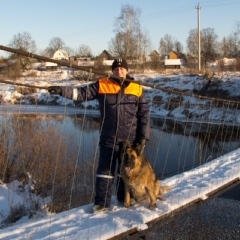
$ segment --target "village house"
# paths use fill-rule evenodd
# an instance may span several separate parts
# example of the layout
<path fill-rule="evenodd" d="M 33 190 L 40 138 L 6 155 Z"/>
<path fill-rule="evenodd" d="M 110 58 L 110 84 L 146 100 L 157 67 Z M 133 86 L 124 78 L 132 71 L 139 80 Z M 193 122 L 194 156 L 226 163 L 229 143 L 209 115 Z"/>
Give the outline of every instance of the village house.
<path fill-rule="evenodd" d="M 45 67 L 46 67 L 46 71 L 54 71 L 58 69 L 58 67 L 57 63 L 50 62 L 46 62 Z"/>
<path fill-rule="evenodd" d="M 103 50 L 103 51 L 99 56 L 98 58 L 102 59 L 103 61 L 106 60 L 114 60 L 113 56 L 106 50 Z"/>
<path fill-rule="evenodd" d="M 69 61 L 69 58 L 67 52 L 63 50 L 57 50 L 54 54 L 52 58 L 52 59 L 62 61 Z M 53 71 L 58 69 L 58 67 L 57 63 L 50 62 L 46 62 L 45 67 L 46 65 L 46 70 L 49 71 Z"/>
<path fill-rule="evenodd" d="M 165 69 L 179 69 L 186 64 L 186 59 L 184 54 L 173 51 L 172 51 L 167 55 L 165 56 L 164 63 Z"/>
<path fill-rule="evenodd" d="M 99 60 L 103 62 L 102 63 L 103 65 L 108 66 L 112 65 L 113 60 L 114 62 L 114 58 L 107 50 L 103 50 L 103 51 L 98 57 Z"/>
<path fill-rule="evenodd" d="M 62 50 L 58 49 L 60 50 L 57 50 L 54 54 L 52 58 L 55 60 L 61 60 L 62 61 L 63 60 L 68 61 L 69 59 L 68 53 L 66 51 Z"/>
<path fill-rule="evenodd" d="M 92 65 L 92 62 L 90 57 L 79 57 L 73 56 L 75 57 L 70 57 L 69 60 L 70 62 L 76 65 L 81 66 L 87 66 Z"/>
<path fill-rule="evenodd" d="M 151 52 L 146 58 L 146 62 L 150 62 L 158 60 L 160 60 L 160 54 L 155 50 Z"/>
<path fill-rule="evenodd" d="M 217 64 L 219 68 L 220 67 L 222 70 L 227 71 L 231 70 L 236 71 L 237 63 L 236 59 L 234 58 L 225 58 L 217 60 Z"/>

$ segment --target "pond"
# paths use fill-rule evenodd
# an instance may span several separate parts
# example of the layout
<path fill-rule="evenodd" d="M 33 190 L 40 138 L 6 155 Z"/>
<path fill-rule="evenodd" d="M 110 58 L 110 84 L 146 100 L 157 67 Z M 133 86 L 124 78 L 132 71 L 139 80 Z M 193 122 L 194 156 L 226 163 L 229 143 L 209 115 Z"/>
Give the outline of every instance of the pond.
<path fill-rule="evenodd" d="M 216 158 L 233 150 L 239 147 L 239 133 L 238 128 L 208 123 L 207 124 L 175 122 L 176 121 L 157 118 L 151 118 L 151 138 L 145 149 L 145 154 L 154 168 L 159 178 L 165 178 L 185 171 Z M 68 147 L 69 152 L 73 152 L 77 153 L 79 163 L 89 161 L 98 161 L 98 151 L 99 129 L 100 125 L 98 116 L 93 117 L 81 115 L 76 115 L 74 116 L 66 116 L 62 117 L 58 116 L 52 116 L 50 122 L 63 136 L 68 136 L 71 140 Z"/>
<path fill-rule="evenodd" d="M 237 126 L 225 126 L 214 123 L 185 121 L 173 119 L 167 119 L 156 117 L 151 117 L 151 138 L 145 149 L 145 154 L 151 163 L 157 173 L 158 177 L 162 179 L 185 171 L 216 158 L 233 150 L 239 147 L 239 138 L 240 132 Z M 11 108 L 11 112 L 15 112 L 15 119 L 20 118 L 27 124 L 28 120 L 34 119 L 35 124 L 42 124 L 43 128 L 53 127 L 64 139 L 68 153 L 74 153 L 79 164 L 81 165 L 87 162 L 97 163 L 98 159 L 98 145 L 100 124 L 98 115 L 93 112 L 89 115 L 84 115 L 84 112 L 76 113 L 73 109 L 67 110 L 63 116 L 64 108 L 48 107 L 42 107 L 40 112 L 35 110 L 33 106 L 30 107 L 22 106 L 26 114 L 21 114 L 22 111 L 16 114 L 16 108 Z M 3 114 L 6 116 L 6 112 Z"/>
<path fill-rule="evenodd" d="M 34 106 L 29 107 L 23 106 L 21 110 L 19 106 L 5 109 L 1 111 L 0 122 L 0 149 L 3 153 L 0 158 L 0 164 L 5 164 L 6 158 L 8 166 L 4 168 L 10 171 L 6 175 L 6 171 L 0 172 L 0 178 L 3 180 L 8 177 L 10 182 L 12 176 L 21 175 L 22 172 L 30 172 L 34 179 L 38 179 L 35 189 L 37 193 L 46 196 L 52 193 L 55 210 L 56 212 L 66 210 L 66 202 L 71 201 L 71 207 L 75 207 L 86 204 L 93 201 L 94 192 L 95 176 L 98 160 L 99 125 L 100 127 L 99 115 L 93 110 L 85 116 L 84 111 L 76 111 L 76 109 L 68 109 L 48 106 L 35 108 Z M 207 162 L 231 151 L 239 148 L 239 137 L 240 133 L 238 126 L 230 125 L 222 125 L 214 123 L 181 120 L 168 118 L 151 117 L 151 138 L 145 149 L 145 155 L 151 163 L 159 179 L 163 179 L 183 172 L 191 169 L 199 165 Z M 9 166 L 15 166 L 8 169 Z M 58 202 L 60 198 L 62 202 Z"/>

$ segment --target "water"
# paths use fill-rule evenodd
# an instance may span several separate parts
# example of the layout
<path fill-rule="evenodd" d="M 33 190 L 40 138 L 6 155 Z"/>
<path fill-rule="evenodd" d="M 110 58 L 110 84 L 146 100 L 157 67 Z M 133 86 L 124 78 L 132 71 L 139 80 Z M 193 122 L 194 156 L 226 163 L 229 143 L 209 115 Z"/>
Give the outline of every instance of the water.
<path fill-rule="evenodd" d="M 4 143 L 8 145 L 6 158 L 11 160 L 17 163 L 22 161 L 22 164 L 29 162 L 37 164 L 37 169 L 34 164 L 32 169 L 26 170 L 33 174 L 37 179 L 45 176 L 38 175 L 39 169 L 38 164 L 48 164 L 50 167 L 45 169 L 47 178 L 41 179 L 45 185 L 39 187 L 39 193 L 52 183 L 51 177 L 54 176 L 58 184 L 54 195 L 58 202 L 58 194 L 66 196 L 72 196 L 71 206 L 75 207 L 86 204 L 93 201 L 93 192 L 95 180 L 95 174 L 98 161 L 98 155 L 99 127 L 100 125 L 98 113 L 92 110 L 91 115 L 85 116 L 83 111 L 76 112 L 76 109 L 68 109 L 56 107 L 34 107 L 20 106 L 24 110 L 22 115 L 19 106 L 10 108 L 10 114 L 6 109 L 2 109 L 0 117 L 0 138 L 4 135 L 9 134 L 6 142 Z M 151 139 L 148 143 L 145 149 L 145 155 L 151 163 L 159 179 L 163 179 L 170 176 L 181 173 L 218 157 L 239 147 L 239 132 L 238 127 L 221 125 L 214 123 L 188 122 L 180 120 L 156 118 L 151 117 Z M 227 193 L 223 196 L 235 199 L 233 195 L 239 200 L 239 188 Z M 66 205 L 63 201 L 63 205 L 60 204 L 59 210 L 62 211 Z M 58 165 L 55 162 L 58 158 L 61 159 Z M 56 202 L 52 205 L 56 206 Z"/>
<path fill-rule="evenodd" d="M 159 178 L 165 178 L 185 171 L 216 158 L 239 147 L 239 132 L 232 128 L 227 131 L 225 126 L 213 125 L 196 125 L 180 124 L 182 125 L 163 120 L 165 119 L 151 118 L 151 139 L 148 143 L 145 149 L 145 154 L 153 166 Z M 79 116 L 56 116 L 51 116 L 50 120 L 42 118 L 42 122 L 47 125 L 52 125 L 63 136 L 67 139 L 69 152 L 76 152 L 78 162 L 83 164 L 87 161 L 91 161 L 96 162 L 98 159 L 98 151 L 99 129 L 100 124 L 97 116 L 93 117 Z"/>
<path fill-rule="evenodd" d="M 145 149 L 145 154 L 151 163 L 158 177 L 161 179 L 186 171 L 209 161 L 229 152 L 239 147 L 239 133 L 238 128 L 224 126 L 213 124 L 177 124 L 157 118 L 151 118 L 151 139 L 148 143 Z M 98 150 L 99 128 L 100 123 L 98 117 L 85 117 L 81 116 L 69 117 L 65 117 L 61 119 L 55 117 L 50 121 L 53 121 L 55 127 L 59 129 L 64 136 L 71 136 L 72 142 L 71 146 L 69 146 L 72 151 L 78 152 L 78 159 L 79 163 L 86 164 L 86 158 L 88 162 L 91 161 L 96 163 L 98 160 Z M 239 186 L 238 186 L 224 194 L 223 197 L 240 200 L 239 190 Z"/>
<path fill-rule="evenodd" d="M 210 122 L 189 122 L 185 120 L 166 119 L 151 117 L 151 139 L 145 149 L 145 154 L 153 166 L 159 178 L 165 178 L 185 171 L 216 158 L 239 147 L 239 137 L 240 133 L 237 126 L 225 126 Z M 25 120 L 34 118 L 46 128 L 52 127 L 63 137 L 69 153 L 75 153 L 76 159 L 80 165 L 91 162 L 96 163 L 98 159 L 99 121 L 98 112 L 88 110 L 89 115 L 85 117 L 83 110 L 72 108 L 49 106 L 29 106 L 23 105 L 21 106 L 13 106 L 9 107 L 1 106 L 2 116 L 8 116 L 7 113 L 14 113 L 15 119 L 19 116 L 24 116 Z M 24 111 L 24 115 L 20 114 Z"/>

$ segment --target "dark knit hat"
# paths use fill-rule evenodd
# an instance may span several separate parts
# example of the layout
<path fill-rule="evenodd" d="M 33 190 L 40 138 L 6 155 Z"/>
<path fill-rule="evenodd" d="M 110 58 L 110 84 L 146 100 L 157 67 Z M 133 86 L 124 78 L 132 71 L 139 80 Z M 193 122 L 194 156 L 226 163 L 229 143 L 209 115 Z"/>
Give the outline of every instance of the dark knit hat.
<path fill-rule="evenodd" d="M 125 60 L 121 58 L 118 58 L 114 60 L 112 64 L 112 72 L 115 68 L 120 67 L 125 68 L 128 72 L 128 65 L 126 61 L 127 60 Z"/>

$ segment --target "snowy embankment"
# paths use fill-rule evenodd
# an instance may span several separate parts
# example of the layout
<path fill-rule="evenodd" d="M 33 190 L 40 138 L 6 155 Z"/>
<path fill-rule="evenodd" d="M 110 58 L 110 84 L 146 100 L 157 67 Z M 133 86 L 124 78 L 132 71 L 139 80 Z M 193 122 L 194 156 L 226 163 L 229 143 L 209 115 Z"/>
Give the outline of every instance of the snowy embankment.
<path fill-rule="evenodd" d="M 200 167 L 168 179 L 163 180 L 163 184 L 167 184 L 171 186 L 172 190 L 165 194 L 166 201 L 157 203 L 158 208 L 154 211 L 149 210 L 146 204 L 138 204 L 128 209 L 118 206 L 114 197 L 111 210 L 108 214 L 99 214 L 95 215 L 89 214 L 90 205 L 85 206 L 57 214 L 52 214 L 39 219 L 28 219 L 25 217 L 21 219 L 11 227 L 0 230 L 0 239 L 79 239 L 79 235 L 82 239 L 105 239 L 135 227 L 139 229 L 143 229 L 147 227 L 145 223 L 155 218 L 173 211 L 180 206 L 199 199 L 206 199 L 208 193 L 230 181 L 240 178 L 240 150 L 237 150 L 210 162 Z M 159 116 L 163 117 L 185 119 L 190 116 L 194 116 L 191 120 L 195 121 L 218 122 L 230 123 L 236 126 L 240 123 L 240 114 L 238 109 L 220 108 L 215 108 L 211 106 L 210 110 L 201 107 L 208 103 L 204 100 L 201 100 L 187 96 L 183 98 L 183 105 L 169 110 L 166 108 L 166 104 L 155 104 L 152 100 L 160 100 L 167 103 L 170 97 L 176 97 L 175 95 L 166 93 L 152 88 L 145 88 L 146 96 L 150 101 L 149 104 L 152 116 Z M 80 111 L 78 107 L 74 107 L 74 102 L 59 96 L 50 96 L 45 89 L 37 89 L 36 92 L 22 95 L 14 85 L 0 84 L 1 104 L 1 111 L 23 112 L 38 113 L 45 112 L 52 114 L 62 112 L 65 114 L 75 114 L 79 112 L 85 113 L 84 108 Z M 138 80 L 171 89 L 175 89 L 191 93 L 195 90 L 200 90 L 206 83 L 202 76 L 178 75 L 161 75 L 154 73 L 149 74 L 139 75 L 133 76 Z M 46 72 L 36 73 L 39 75 L 33 79 L 26 77 L 19 80 L 20 82 L 39 86 L 60 85 L 82 85 L 78 81 L 70 80 L 69 72 L 62 70 L 61 72 L 47 73 Z M 0 184 L 0 217 L 6 217 L 12 207 L 27 200 L 15 189 L 20 183 L 14 182 L 17 186 L 4 184 Z M 221 75 L 217 80 L 217 90 L 221 91 L 236 99 L 240 96 L 240 73 Z M 96 100 L 82 105 L 92 109 L 92 114 L 96 114 L 97 104 Z M 49 110 L 47 104 L 58 105 L 62 107 L 52 106 Z M 190 105 L 189 103 L 197 103 L 199 106 Z M 25 108 L 25 104 L 33 104 L 29 107 Z M 35 215 L 41 218 L 41 213 Z M 10 104 L 20 104 L 13 106 Z M 39 105 L 44 103 L 44 107 Z M 71 107 L 65 108 L 66 105 Z"/>
<path fill-rule="evenodd" d="M 220 106 L 222 102 L 195 97 L 192 97 L 191 94 L 201 91 L 209 81 L 203 75 L 177 74 L 161 74 L 150 72 L 152 73 L 138 74 L 133 76 L 137 81 L 149 84 L 153 86 L 164 88 L 175 91 L 175 93 L 170 93 L 149 87 L 144 87 L 147 100 L 148 98 L 151 115 L 171 118 L 188 119 L 207 121 L 217 121 L 221 123 L 240 123 L 240 111 L 236 108 L 232 108 L 228 102 L 225 102 L 224 107 L 214 107 L 217 102 Z M 21 93 L 18 86 L 4 84 L 0 84 L 1 104 L 15 104 L 50 105 L 75 106 L 75 103 L 71 100 L 58 96 L 49 95 L 45 89 L 36 89 L 35 92 Z M 240 99 L 240 72 L 233 73 L 222 73 L 214 76 L 208 89 L 208 95 L 212 96 L 216 99 L 218 98 L 227 97 L 237 101 Z M 80 86 L 87 83 L 83 81 L 74 80 L 74 74 L 64 68 L 58 71 L 54 72 L 35 71 L 36 77 L 32 78 L 27 76 L 23 77 L 17 81 L 24 84 L 29 84 L 35 86 L 46 87 L 52 85 L 69 85 Z M 96 100 L 80 104 L 77 108 L 98 109 L 98 102 Z M 189 95 L 180 94 L 185 92 Z M 175 94 L 178 90 L 179 94 Z"/>
<path fill-rule="evenodd" d="M 107 239 L 117 235 L 130 229 L 135 228 L 139 230 L 147 228 L 146 223 L 154 219 L 171 212 L 191 202 L 196 202 L 200 200 L 204 200 L 215 190 L 234 180 L 240 180 L 240 149 L 238 149 L 192 170 L 164 180 L 162 184 L 171 186 L 171 191 L 167 192 L 164 196 L 166 200 L 157 202 L 157 208 L 153 210 L 148 209 L 148 203 L 137 204 L 127 209 L 122 206 L 119 206 L 114 196 L 112 202 L 112 207 L 108 213 L 100 214 L 90 214 L 89 210 L 92 204 L 81 207 L 57 214 L 48 216 L 37 220 L 29 220 L 24 223 L 16 223 L 13 227 L 9 227 L 1 230 L 0 235 L 0 239 L 60 239 Z M 1 185 L 0 188 L 1 193 L 5 191 L 5 185 Z M 2 200 L 0 205 L 3 206 Z"/>

